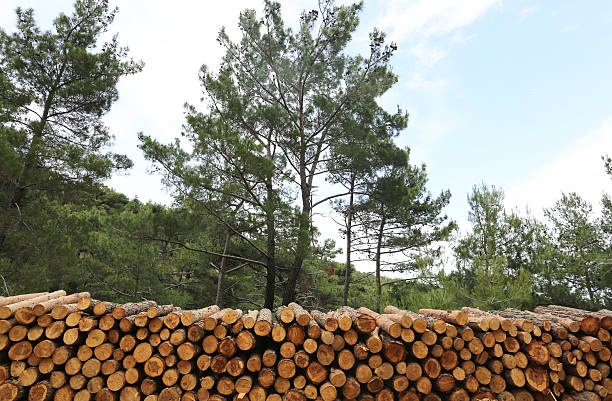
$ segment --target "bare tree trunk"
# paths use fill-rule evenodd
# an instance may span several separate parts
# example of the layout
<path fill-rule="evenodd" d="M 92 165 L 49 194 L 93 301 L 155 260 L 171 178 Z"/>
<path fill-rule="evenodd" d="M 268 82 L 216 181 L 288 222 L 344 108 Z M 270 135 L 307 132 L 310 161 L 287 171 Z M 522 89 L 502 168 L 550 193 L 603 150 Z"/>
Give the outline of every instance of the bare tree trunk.
<path fill-rule="evenodd" d="M 376 263 L 376 284 L 377 288 L 376 311 L 380 313 L 380 306 L 382 295 L 381 274 L 381 253 L 382 243 L 384 228 L 386 222 L 386 218 L 384 214 L 383 215 L 381 221 L 378 235 L 375 261 Z"/>
<path fill-rule="evenodd" d="M 591 279 L 590 277 L 589 270 L 588 266 L 586 266 L 585 274 L 586 284 L 589 295 L 590 300 L 593 305 L 595 301 L 594 299 L 594 296 Z"/>
<path fill-rule="evenodd" d="M 225 269 L 227 261 L 227 255 L 229 251 L 231 236 L 231 231 L 227 230 L 223 254 L 218 270 L 217 291 L 215 304 L 221 308 L 223 302 L 224 280 Z"/>
<path fill-rule="evenodd" d="M 293 265 L 289 274 L 283 297 L 283 304 L 286 305 L 295 300 L 295 291 L 300 271 L 309 249 L 310 243 L 310 218 L 309 214 L 310 210 L 303 210 L 300 216 L 298 237 L 296 253 Z"/>
<path fill-rule="evenodd" d="M 344 288 L 343 297 L 343 305 L 348 305 L 348 298 L 351 274 L 351 247 L 352 227 L 353 209 L 354 197 L 355 177 L 354 173 L 351 177 L 350 190 L 350 195 L 348 208 L 347 212 L 346 237 L 346 253 L 345 276 Z"/>
<path fill-rule="evenodd" d="M 267 246 L 266 250 L 267 256 L 267 262 L 266 283 L 264 301 L 264 307 L 273 310 L 275 295 L 276 262 L 275 259 L 275 240 L 276 234 L 274 216 L 274 196 L 271 177 L 266 182 L 267 199 L 266 206 L 266 219 L 267 241 Z"/>

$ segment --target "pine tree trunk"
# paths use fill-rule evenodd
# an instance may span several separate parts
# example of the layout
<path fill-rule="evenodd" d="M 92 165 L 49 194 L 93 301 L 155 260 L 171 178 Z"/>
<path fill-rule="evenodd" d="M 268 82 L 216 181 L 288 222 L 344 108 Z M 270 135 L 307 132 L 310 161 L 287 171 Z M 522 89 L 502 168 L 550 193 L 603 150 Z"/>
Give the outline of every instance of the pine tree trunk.
<path fill-rule="evenodd" d="M 276 233 L 275 229 L 274 212 L 273 202 L 274 196 L 271 176 L 267 178 L 266 185 L 267 198 L 266 207 L 266 218 L 267 240 L 267 246 L 266 250 L 267 254 L 267 262 L 266 283 L 264 299 L 264 306 L 267 308 L 272 309 L 274 305 L 275 291 L 276 265 L 275 267 L 275 241 Z"/>
<path fill-rule="evenodd" d="M 376 312 L 380 313 L 380 306 L 382 294 L 381 275 L 381 253 L 382 243 L 384 228 L 386 222 L 386 218 L 384 214 L 381 221 L 377 241 L 376 255 L 375 259 L 376 265 L 376 281 L 377 291 L 376 308 Z"/>
<path fill-rule="evenodd" d="M 308 204 L 308 208 L 303 210 L 300 217 L 297 248 L 293 265 L 289 274 L 282 302 L 286 305 L 291 302 L 295 301 L 295 291 L 300 271 L 304 260 L 308 252 L 310 241 L 310 210 Z"/>
<path fill-rule="evenodd" d="M 355 177 L 353 174 L 351 177 L 350 194 L 349 203 L 347 212 L 346 251 L 345 280 L 344 284 L 343 301 L 343 305 L 348 305 L 348 298 L 351 274 L 351 249 L 352 225 L 353 209 L 354 197 Z"/>
<path fill-rule="evenodd" d="M 224 283 L 224 276 L 227 259 L 225 255 L 227 255 L 229 251 L 230 242 L 231 238 L 231 233 L 228 229 L 226 236 L 223 254 L 224 256 L 222 257 L 218 272 L 217 291 L 216 296 L 216 300 L 215 304 L 222 308 L 223 299 Z"/>

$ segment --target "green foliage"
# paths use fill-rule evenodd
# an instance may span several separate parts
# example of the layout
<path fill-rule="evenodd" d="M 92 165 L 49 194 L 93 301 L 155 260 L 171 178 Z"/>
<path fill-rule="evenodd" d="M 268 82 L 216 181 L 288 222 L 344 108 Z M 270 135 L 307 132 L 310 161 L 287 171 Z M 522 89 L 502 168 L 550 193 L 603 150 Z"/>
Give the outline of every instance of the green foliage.
<path fill-rule="evenodd" d="M 466 305 L 460 304 L 456 295 L 457 289 L 455 283 L 448 279 L 444 272 L 442 270 L 437 274 L 433 274 L 425 278 L 421 276 L 414 280 L 397 280 L 388 286 L 389 298 L 392 304 L 404 309 L 416 311 L 422 308 L 429 308 L 449 310 L 456 309 Z"/>
<path fill-rule="evenodd" d="M 488 310 L 516 306 L 525 308 L 533 305 L 532 296 L 533 275 L 529 273 L 538 270 L 537 252 L 532 248 L 534 244 L 533 240 L 541 228 L 530 221 L 515 214 L 506 214 L 503 204 L 504 194 L 500 189 L 483 184 L 474 188 L 468 199 L 470 210 L 468 218 L 472 226 L 472 232 L 460 239 L 454 251 L 457 261 L 457 272 L 450 274 L 447 285 L 455 290 L 455 295 L 461 304 L 474 306 Z"/>
<path fill-rule="evenodd" d="M 440 248 L 435 244 L 447 240 L 450 234 L 455 228 L 455 222 L 446 222 L 447 217 L 441 211 L 449 202 L 450 192 L 444 191 L 435 199 L 426 189 L 427 180 L 425 166 L 413 166 L 408 163 L 408 153 L 404 152 L 404 164 L 386 166 L 379 170 L 376 180 L 367 186 L 367 195 L 363 195 L 356 209 L 356 216 L 358 232 L 356 236 L 356 251 L 360 252 L 375 264 L 375 269 L 378 299 L 377 310 L 381 310 L 383 292 L 381 274 L 385 272 L 406 273 L 421 272 L 428 258 L 440 256 Z"/>
<path fill-rule="evenodd" d="M 376 100 L 398 81 L 389 64 L 396 47 L 385 43 L 385 35 L 375 29 L 370 36 L 370 53 L 364 56 L 345 53 L 358 24 L 362 3 L 338 6 L 331 0 L 321 0 L 319 11 L 304 12 L 296 29 L 284 26 L 279 3 L 265 0 L 263 16 L 246 9 L 239 18 L 240 39 L 233 43 L 223 29 L 217 37 L 225 52 L 218 72 L 203 66 L 200 75 L 205 105 L 186 105 L 186 124 L 182 137 L 167 145 L 141 133 L 140 146 L 175 197 L 172 207 L 134 201 L 100 184 L 114 173 L 132 166 L 127 157 L 108 151 L 113 138 L 102 119 L 118 96 L 117 80 L 142 70 L 142 63 L 131 60 L 115 36 L 101 44 L 116 13 L 105 0 L 77 0 L 72 15 L 59 15 L 48 32 L 38 28 L 32 10 L 17 9 L 17 32 L 10 34 L 0 29 L 0 291 L 3 295 L 61 289 L 71 292 L 88 291 L 96 298 L 120 302 L 152 299 L 189 308 L 212 304 L 243 308 L 272 306 L 295 299 L 308 308 L 334 309 L 344 304 L 380 309 L 386 303 L 413 310 L 421 308 L 455 309 L 467 305 L 485 309 L 528 308 L 544 302 L 594 309 L 612 305 L 612 199 L 604 194 L 600 216 L 577 194 L 565 194 L 545 213 L 546 221 L 504 210 L 502 190 L 482 184 L 468 197 L 471 229 L 455 243 L 456 270 L 445 272 L 444 247 L 457 226 L 443 215 L 451 193 L 429 194 L 425 166 L 409 165 L 409 152 L 398 148 L 393 139 L 407 126 L 408 114 L 398 108 L 394 114 L 381 109 Z M 312 218 L 316 206 L 330 202 L 345 220 L 346 247 L 373 263 L 374 273 L 356 271 L 350 251 L 346 263 L 335 262 L 340 251 L 332 240 L 321 242 Z M 317 193 L 323 179 L 341 190 L 337 193 Z M 605 171 L 612 177 L 612 158 L 604 156 Z"/>
<path fill-rule="evenodd" d="M 553 243 L 552 260 L 556 267 L 549 278 L 553 285 L 561 286 L 564 297 L 559 299 L 560 303 L 569 303 L 589 308 L 596 308 L 609 305 L 612 300 L 612 276 L 611 272 L 612 258 L 610 251 L 612 243 L 612 235 L 606 228 L 605 218 L 596 219 L 593 215 L 592 206 L 576 193 L 565 194 L 550 208 L 545 210 L 545 214 L 551 223 L 551 235 Z"/>
<path fill-rule="evenodd" d="M 370 54 L 366 56 L 350 56 L 344 51 L 359 23 L 358 15 L 362 8 L 361 3 L 338 7 L 332 0 L 323 0 L 318 11 L 303 12 L 296 30 L 286 27 L 281 16 L 279 3 L 265 1 L 263 17 L 258 17 L 254 10 L 246 10 L 240 14 L 239 26 L 242 36 L 238 42 L 231 41 L 223 29 L 217 39 L 226 51 L 218 76 L 213 78 L 205 67 L 202 71 L 203 82 L 211 101 L 212 110 L 219 104 L 221 110 L 228 110 L 237 117 L 231 123 L 251 135 L 262 128 L 284 159 L 288 169 L 295 175 L 295 180 L 283 183 L 297 191 L 301 209 L 293 262 L 289 265 L 287 283 L 284 287 L 283 302 L 287 303 L 295 298 L 295 291 L 304 261 L 312 254 L 311 241 L 313 231 L 310 217 L 312 209 L 320 202 L 313 200 L 318 177 L 322 177 L 330 146 L 347 133 L 342 130 L 342 117 L 352 104 L 375 104 L 375 99 L 388 90 L 397 80 L 387 64 L 396 46 L 385 44 L 384 34 L 375 30 L 370 37 Z M 275 170 L 280 171 L 279 166 L 275 163 Z"/>
<path fill-rule="evenodd" d="M 33 9 L 17 9 L 17 31 L 11 35 L 0 29 L 0 86 L 3 90 L 0 135 L 0 214 L 0 253 L 7 247 L 19 246 L 13 241 L 5 245 L 5 240 L 11 227 L 18 223 L 25 227 L 32 212 L 27 204 L 46 193 L 52 198 L 57 191 L 76 191 L 110 177 L 113 171 L 130 167 L 132 163 L 126 156 L 105 151 L 113 138 L 101 120 L 118 96 L 116 86 L 120 77 L 141 71 L 142 64 L 127 59 L 127 49 L 120 46 L 115 35 L 109 42 L 101 43 L 100 38 L 108 29 L 116 11 L 109 9 L 107 0 L 84 0 L 75 2 L 73 14 L 69 16 L 62 14 L 56 18 L 51 31 L 41 31 L 35 22 Z"/>

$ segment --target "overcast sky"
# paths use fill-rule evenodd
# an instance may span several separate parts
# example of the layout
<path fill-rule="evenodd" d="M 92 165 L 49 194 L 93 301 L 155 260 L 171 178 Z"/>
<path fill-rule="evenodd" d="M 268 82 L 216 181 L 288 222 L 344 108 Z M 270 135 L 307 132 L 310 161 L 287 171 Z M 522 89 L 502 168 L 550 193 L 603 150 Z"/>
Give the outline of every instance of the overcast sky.
<path fill-rule="evenodd" d="M 601 155 L 612 152 L 612 53 L 610 49 L 612 35 L 612 2 L 608 1 L 442 0 L 366 0 L 361 24 L 349 50 L 364 52 L 367 48 L 367 34 L 374 26 L 383 29 L 399 48 L 391 63 L 400 81 L 380 102 L 391 111 L 398 105 L 410 113 L 409 126 L 397 141 L 402 145 L 411 147 L 412 162 L 426 163 L 432 192 L 450 188 L 453 197 L 446 213 L 465 227 L 468 208 L 466 198 L 473 185 L 483 182 L 505 189 L 507 208 L 530 208 L 537 216 L 564 192 L 576 191 L 597 207 L 603 191 L 612 192 L 612 182 L 604 173 Z M 120 81 L 120 96 L 106 120 L 116 138 L 115 151 L 128 154 L 136 165 L 127 175 L 115 177 L 108 184 L 115 189 L 142 200 L 169 203 L 171 199 L 161 185 L 159 176 L 147 175 L 148 164 L 137 149 L 137 132 L 141 131 L 163 141 L 170 141 L 181 132 L 184 102 L 197 103 L 201 93 L 197 76 L 201 64 L 217 67 L 223 51 L 214 39 L 223 25 L 236 37 L 238 13 L 246 7 L 262 8 L 260 1 L 158 1 L 130 0 L 114 2 L 120 9 L 112 29 L 131 50 L 131 54 L 146 63 L 144 72 Z M 70 13 L 72 1 L 25 1 L 3 0 L 0 27 L 11 32 L 16 24 L 12 10 L 17 6 L 32 7 L 42 26 L 47 28 L 59 12 Z M 280 1 L 286 22 L 295 26 L 301 9 L 315 8 L 315 1 Z M 325 235 L 338 238 L 334 226 L 323 216 L 318 219 Z"/>

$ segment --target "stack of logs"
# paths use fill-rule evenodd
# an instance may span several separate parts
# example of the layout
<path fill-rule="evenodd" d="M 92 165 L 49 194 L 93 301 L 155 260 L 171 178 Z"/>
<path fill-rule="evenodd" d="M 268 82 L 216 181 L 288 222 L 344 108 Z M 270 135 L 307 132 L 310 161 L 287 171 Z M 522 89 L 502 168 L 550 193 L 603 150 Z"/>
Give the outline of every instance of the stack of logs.
<path fill-rule="evenodd" d="M 87 292 L 68 295 L 63 291 L 0 298 L 0 400 L 61 401 L 208 401 L 316 401 L 354 400 L 364 401 L 461 400 L 612 400 L 611 357 L 612 311 L 591 312 L 559 306 L 537 307 L 534 312 L 510 309 L 488 312 L 470 308 L 453 311 L 422 309 L 416 313 L 388 306 L 382 315 L 365 308 L 354 309 L 346 307 L 331 312 L 307 311 L 294 302 L 273 312 L 268 309 L 244 311 L 211 306 L 196 310 L 186 310 L 149 301 L 122 305 L 92 300 Z"/>

